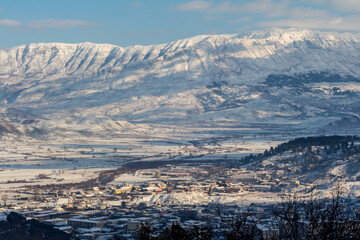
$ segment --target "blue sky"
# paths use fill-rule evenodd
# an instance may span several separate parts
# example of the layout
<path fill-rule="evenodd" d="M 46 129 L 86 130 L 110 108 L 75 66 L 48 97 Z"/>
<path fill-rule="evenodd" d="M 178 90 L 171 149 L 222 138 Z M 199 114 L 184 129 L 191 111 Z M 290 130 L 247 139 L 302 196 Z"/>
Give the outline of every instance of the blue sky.
<path fill-rule="evenodd" d="M 87 41 L 99 43 L 108 43 L 122 46 L 158 44 L 202 34 L 236 33 L 274 27 L 293 27 L 317 29 L 327 31 L 352 32 L 360 32 L 360 0 L 252 0 L 224 1 L 218 0 L 204 1 L 200 0 L 190 1 L 168 0 L 33 0 L 0 0 L 0 49 L 35 42 L 61 42 L 74 43 Z"/>

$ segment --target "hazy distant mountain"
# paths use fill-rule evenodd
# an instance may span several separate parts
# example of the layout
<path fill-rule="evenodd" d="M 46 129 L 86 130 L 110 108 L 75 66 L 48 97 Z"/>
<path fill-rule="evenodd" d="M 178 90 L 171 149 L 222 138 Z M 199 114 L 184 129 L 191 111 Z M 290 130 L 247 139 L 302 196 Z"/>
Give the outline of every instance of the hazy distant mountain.
<path fill-rule="evenodd" d="M 0 50 L 0 103 L 3 119 L 19 123 L 37 118 L 50 119 L 73 117 L 82 121 L 93 118 L 111 120 L 159 122 L 190 121 L 207 121 L 264 122 L 268 123 L 279 122 L 309 123 L 316 127 L 325 126 L 331 122 L 345 117 L 359 117 L 360 107 L 360 35 L 332 33 L 293 29 L 276 29 L 242 34 L 222 35 L 204 35 L 160 45 L 144 46 L 135 46 L 124 48 L 106 44 L 83 43 L 79 44 L 47 43 L 38 43 Z"/>

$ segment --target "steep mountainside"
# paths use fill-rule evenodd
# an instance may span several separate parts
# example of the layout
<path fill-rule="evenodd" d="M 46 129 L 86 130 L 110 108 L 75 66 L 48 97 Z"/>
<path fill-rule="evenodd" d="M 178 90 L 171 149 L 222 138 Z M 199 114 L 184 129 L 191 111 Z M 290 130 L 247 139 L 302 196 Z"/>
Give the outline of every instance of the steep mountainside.
<path fill-rule="evenodd" d="M 71 117 L 78 123 L 88 119 L 97 119 L 96 122 L 116 121 L 147 122 L 206 122 L 228 121 L 243 123 L 257 122 L 307 124 L 321 128 L 345 118 L 358 118 L 360 107 L 360 35 L 332 33 L 293 29 L 276 29 L 243 34 L 200 36 L 160 45 L 144 46 L 134 46 L 125 48 L 104 44 L 83 43 L 79 44 L 41 43 L 0 50 L 0 104 L 2 120 L 0 124 L 0 131 L 7 131 L 2 128 L 4 121 L 34 125 L 49 119 L 53 120 Z M 14 110 L 25 113 L 14 118 Z"/>

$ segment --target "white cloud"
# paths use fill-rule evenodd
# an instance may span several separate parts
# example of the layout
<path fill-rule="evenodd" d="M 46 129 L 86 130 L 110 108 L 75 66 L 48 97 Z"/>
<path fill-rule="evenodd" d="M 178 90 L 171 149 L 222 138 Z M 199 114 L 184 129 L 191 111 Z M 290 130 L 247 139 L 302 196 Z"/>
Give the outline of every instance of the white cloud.
<path fill-rule="evenodd" d="M 0 26 L 15 27 L 17 27 L 21 26 L 21 22 L 15 20 L 5 19 L 0 19 Z"/>
<path fill-rule="evenodd" d="M 205 20 L 220 19 L 227 20 L 228 23 L 234 25 L 238 24 L 241 26 L 246 22 L 247 26 L 255 26 L 263 28 L 268 27 L 292 27 L 307 28 L 340 31 L 345 31 L 360 32 L 360 0 L 256 0 L 238 1 L 232 0 L 214 1 L 203 1 L 197 0 L 176 6 L 175 9 L 183 11 L 192 11 L 196 10 L 206 13 Z"/>
<path fill-rule="evenodd" d="M 81 28 L 92 27 L 98 25 L 97 23 L 88 21 L 75 20 L 71 19 L 67 20 L 47 19 L 43 20 L 41 20 L 33 21 L 27 24 L 27 27 L 31 28 L 40 29 L 60 29 L 77 28 Z"/>
<path fill-rule="evenodd" d="M 193 1 L 175 6 L 175 9 L 179 11 L 192 11 L 208 9 L 211 5 L 211 3 L 206 1 L 196 0 L 194 1 Z"/>
<path fill-rule="evenodd" d="M 352 16 L 346 17 L 330 16 L 326 18 L 307 18 L 303 19 L 297 18 L 292 18 L 280 20 L 272 21 L 265 21 L 258 23 L 258 27 L 291 27 L 304 28 L 324 30 L 342 31 L 346 31 L 359 32 L 360 28 L 359 21 L 360 23 L 360 16 Z"/>
<path fill-rule="evenodd" d="M 256 24 L 261 28 L 272 27 L 291 27 L 304 28 L 324 30 L 343 31 L 360 32 L 360 15 L 355 15 L 341 16 L 329 10 L 323 9 L 316 9 L 309 7 L 305 8 L 301 7 L 297 7 L 293 8 L 289 8 L 287 12 L 287 16 L 280 19 L 276 20 L 267 19 Z M 330 0 L 319 0 L 323 2 Z"/>

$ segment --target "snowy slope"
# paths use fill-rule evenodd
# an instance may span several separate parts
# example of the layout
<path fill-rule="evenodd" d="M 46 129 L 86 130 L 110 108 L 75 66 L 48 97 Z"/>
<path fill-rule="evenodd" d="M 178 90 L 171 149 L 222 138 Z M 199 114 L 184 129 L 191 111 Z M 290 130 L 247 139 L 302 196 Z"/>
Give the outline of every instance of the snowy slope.
<path fill-rule="evenodd" d="M 320 71 L 332 70 L 343 73 L 356 75 L 360 73 L 359 69 L 352 68 L 356 63 L 359 56 L 360 36 L 356 35 L 332 33 L 324 33 L 307 30 L 298 30 L 294 29 L 286 30 L 279 29 L 236 35 L 227 35 L 199 36 L 188 39 L 175 41 L 168 44 L 149 46 L 135 46 L 124 48 L 106 44 L 83 43 L 79 44 L 47 43 L 30 44 L 0 51 L 0 74 L 2 78 L 2 83 L 13 83 L 25 80 L 33 80 L 50 79 L 64 77 L 80 77 L 104 75 L 108 74 L 124 78 L 124 72 L 141 72 L 158 77 L 177 75 L 176 73 L 181 73 L 191 78 L 203 77 L 212 78 L 214 74 L 224 74 L 221 80 L 225 77 L 259 78 L 253 74 L 287 73 L 306 72 L 313 70 Z M 134 77 L 133 79 L 140 80 L 141 76 Z"/>
<path fill-rule="evenodd" d="M 193 121 L 214 121 L 263 122 L 294 121 L 298 122 L 331 120 L 351 116 L 358 117 L 360 109 L 359 93 L 360 89 L 360 35 L 321 32 L 299 29 L 274 29 L 241 34 L 225 35 L 204 35 L 160 45 L 144 46 L 135 46 L 124 48 L 106 44 L 83 43 L 79 44 L 49 43 L 38 43 L 0 50 L 0 108 L 16 108 L 49 119 L 69 117 L 133 121 L 168 122 L 188 120 Z"/>

